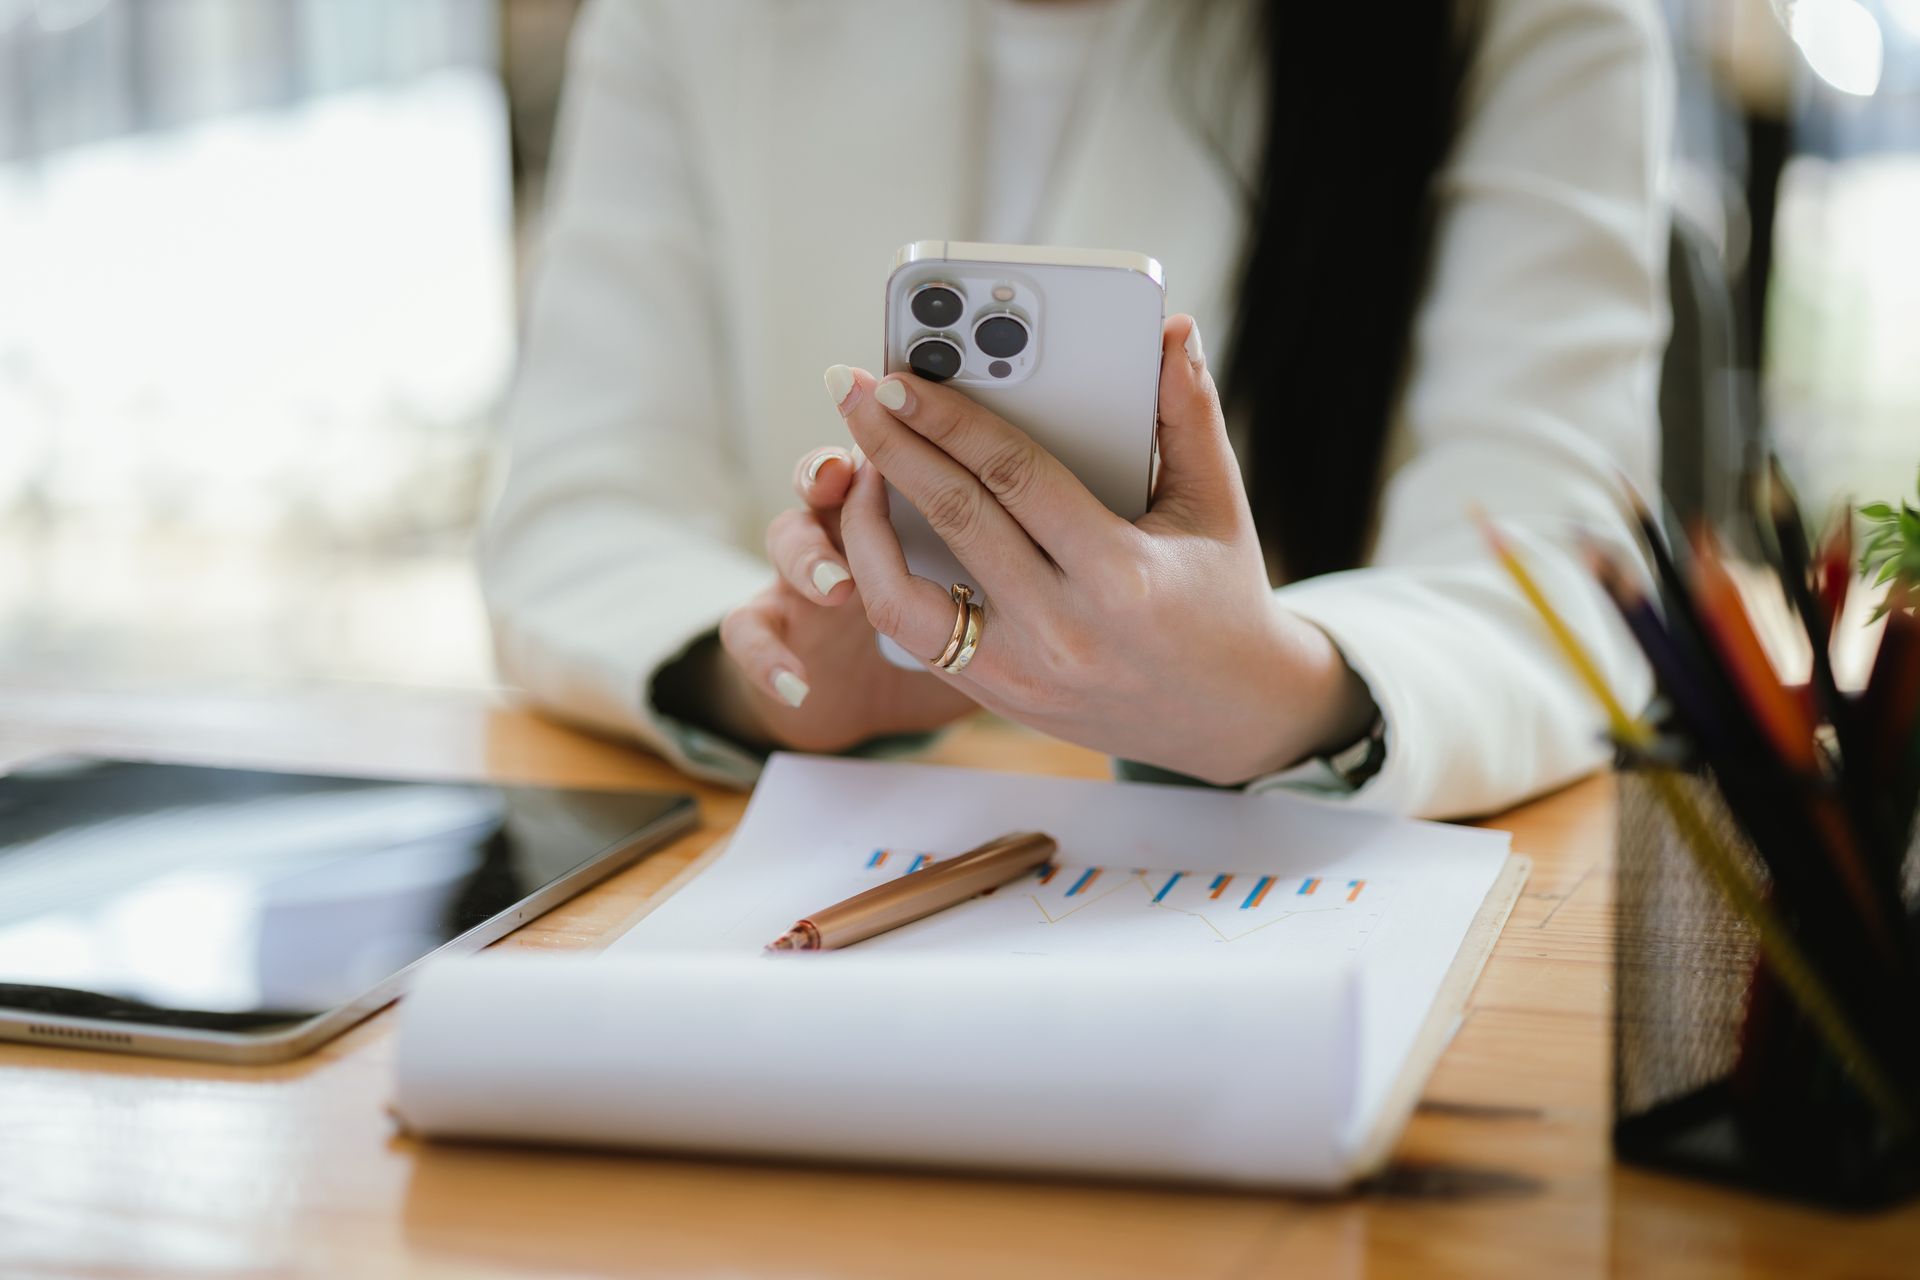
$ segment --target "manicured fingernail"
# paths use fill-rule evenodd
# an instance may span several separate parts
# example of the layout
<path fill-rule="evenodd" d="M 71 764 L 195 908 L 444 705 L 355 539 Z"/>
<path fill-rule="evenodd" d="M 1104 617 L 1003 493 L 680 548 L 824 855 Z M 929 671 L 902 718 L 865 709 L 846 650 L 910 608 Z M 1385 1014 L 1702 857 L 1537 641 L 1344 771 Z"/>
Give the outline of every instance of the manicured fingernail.
<path fill-rule="evenodd" d="M 795 674 L 784 669 L 778 669 L 774 674 L 772 683 L 779 696 L 791 706 L 797 708 L 802 705 L 810 691 L 809 686 Z"/>
<path fill-rule="evenodd" d="M 1189 360 L 1196 368 L 1204 362 L 1204 353 L 1197 321 L 1191 324 L 1189 333 L 1184 344 L 1184 349 Z"/>
<path fill-rule="evenodd" d="M 845 402 L 855 385 L 854 373 L 851 368 L 843 364 L 835 364 L 826 369 L 823 376 L 825 387 L 831 401 L 837 409 Z"/>
<path fill-rule="evenodd" d="M 852 456 L 845 450 L 835 447 L 822 450 L 810 461 L 804 473 L 807 483 L 813 484 L 826 463 L 830 461 L 840 461 L 848 464 L 850 471 L 854 465 Z"/>
<path fill-rule="evenodd" d="M 896 379 L 888 379 L 877 384 L 873 397 L 882 405 L 891 411 L 898 412 L 903 411 L 908 404 L 909 392 L 904 383 Z"/>
<path fill-rule="evenodd" d="M 839 583 L 849 580 L 851 576 L 848 570 L 833 562 L 824 560 L 815 565 L 811 577 L 817 591 L 823 597 L 827 597 Z"/>
<path fill-rule="evenodd" d="M 854 470 L 858 470 L 866 463 L 866 456 L 861 448 L 856 445 L 851 449 L 852 466 Z"/>

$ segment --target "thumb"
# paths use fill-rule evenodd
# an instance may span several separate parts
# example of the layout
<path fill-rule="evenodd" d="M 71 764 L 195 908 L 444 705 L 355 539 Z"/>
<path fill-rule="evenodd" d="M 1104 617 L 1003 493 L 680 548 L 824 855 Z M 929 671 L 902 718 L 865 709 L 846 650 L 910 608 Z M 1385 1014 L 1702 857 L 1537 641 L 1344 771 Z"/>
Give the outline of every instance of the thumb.
<path fill-rule="evenodd" d="M 1158 410 L 1159 470 L 1151 512 L 1175 518 L 1184 526 L 1209 529 L 1229 525 L 1247 509 L 1239 467 L 1228 439 L 1218 392 L 1205 357 L 1197 324 L 1191 316 L 1175 315 L 1164 324 Z"/>

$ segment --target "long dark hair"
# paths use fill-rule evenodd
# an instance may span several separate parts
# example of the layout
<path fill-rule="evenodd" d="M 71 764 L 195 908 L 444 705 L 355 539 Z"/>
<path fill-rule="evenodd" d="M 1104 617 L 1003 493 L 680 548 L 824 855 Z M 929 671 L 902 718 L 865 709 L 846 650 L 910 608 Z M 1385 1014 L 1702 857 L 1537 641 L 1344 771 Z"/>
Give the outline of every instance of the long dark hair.
<path fill-rule="evenodd" d="M 1415 314 L 1427 283 L 1436 219 L 1434 180 L 1458 132 L 1464 77 L 1480 25 L 1475 0 L 1423 0 L 1390 6 L 1264 0 L 1250 16 L 1255 30 L 1243 49 L 1256 52 L 1266 96 L 1258 163 L 1249 192 L 1251 219 L 1223 394 L 1229 413 L 1246 426 L 1243 456 L 1254 513 L 1268 557 L 1284 577 L 1297 579 L 1359 565 L 1371 536 L 1389 424 L 1403 382 Z"/>

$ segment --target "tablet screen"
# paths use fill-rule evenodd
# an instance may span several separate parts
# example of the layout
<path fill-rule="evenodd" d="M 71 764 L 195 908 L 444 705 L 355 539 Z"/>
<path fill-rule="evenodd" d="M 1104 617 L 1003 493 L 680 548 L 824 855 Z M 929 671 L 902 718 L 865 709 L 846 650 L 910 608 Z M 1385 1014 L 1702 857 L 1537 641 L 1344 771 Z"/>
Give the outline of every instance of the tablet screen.
<path fill-rule="evenodd" d="M 0 1008 L 226 1031 L 248 1031 L 304 1020 L 362 997 L 404 967 L 603 855 L 628 847 L 636 834 L 691 801 L 675 795 L 379 780 L 116 761 L 64 759 L 24 765 L 0 779 Z"/>

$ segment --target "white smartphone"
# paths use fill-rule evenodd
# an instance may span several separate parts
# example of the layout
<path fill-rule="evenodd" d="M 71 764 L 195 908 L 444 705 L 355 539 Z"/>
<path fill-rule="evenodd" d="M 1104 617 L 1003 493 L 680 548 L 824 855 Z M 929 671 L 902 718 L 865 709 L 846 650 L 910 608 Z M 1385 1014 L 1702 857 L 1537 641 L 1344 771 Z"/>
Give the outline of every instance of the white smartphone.
<path fill-rule="evenodd" d="M 1133 252 L 936 241 L 918 241 L 900 249 L 887 284 L 884 369 L 949 383 L 1023 431 L 1059 459 L 1111 510 L 1131 521 L 1147 510 L 1153 466 L 1165 290 L 1162 268 L 1155 259 Z M 890 512 L 911 572 L 944 586 L 965 582 L 984 601 L 981 585 L 905 498 L 889 487 Z M 923 669 L 933 655 L 913 655 L 881 636 L 881 652 L 898 666 Z"/>

